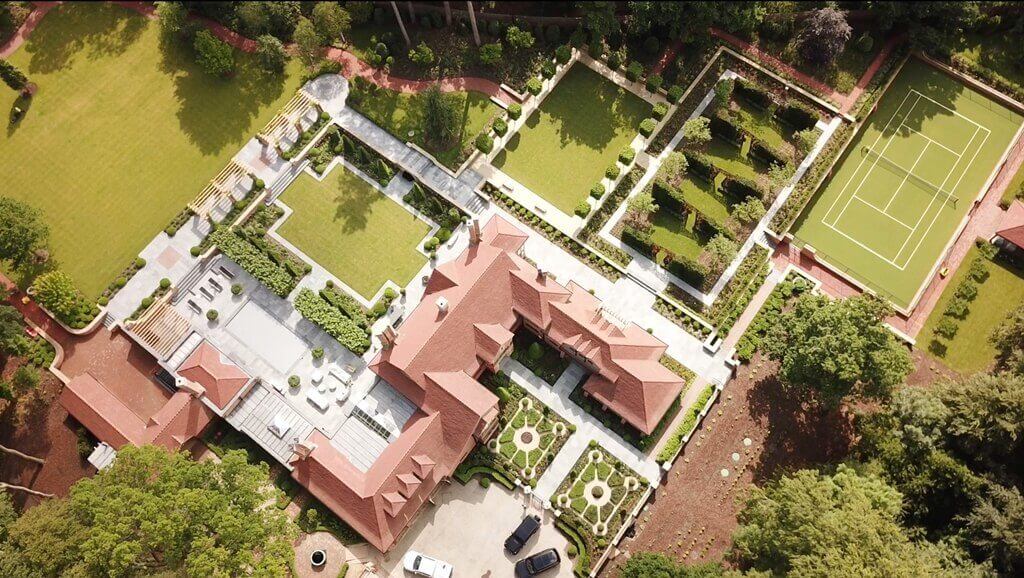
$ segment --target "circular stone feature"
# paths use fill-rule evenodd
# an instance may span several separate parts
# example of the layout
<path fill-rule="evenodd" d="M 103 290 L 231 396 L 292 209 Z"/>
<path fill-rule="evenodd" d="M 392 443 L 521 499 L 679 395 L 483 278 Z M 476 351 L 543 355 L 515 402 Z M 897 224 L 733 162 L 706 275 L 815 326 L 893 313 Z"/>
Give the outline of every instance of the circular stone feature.
<path fill-rule="evenodd" d="M 731 454 L 731 457 L 734 462 L 738 462 L 740 459 L 740 454 L 735 452 Z"/>
<path fill-rule="evenodd" d="M 742 444 L 743 442 L 743 445 L 748 447 L 752 445 L 752 440 L 749 438 L 744 438 Z"/>
<path fill-rule="evenodd" d="M 720 472 L 721 477 L 726 478 L 730 475 L 730 473 L 728 469 L 723 468 Z"/>
<path fill-rule="evenodd" d="M 523 426 L 516 431 L 514 438 L 514 442 L 518 450 L 525 452 L 529 452 L 538 448 L 540 443 L 540 436 L 536 429 L 531 426 Z"/>

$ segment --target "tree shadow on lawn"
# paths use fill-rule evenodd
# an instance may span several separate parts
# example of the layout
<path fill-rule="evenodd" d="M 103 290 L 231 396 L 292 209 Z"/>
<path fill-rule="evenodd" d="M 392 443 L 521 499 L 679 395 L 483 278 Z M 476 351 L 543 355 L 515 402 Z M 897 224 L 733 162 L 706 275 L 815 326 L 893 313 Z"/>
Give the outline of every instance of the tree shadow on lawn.
<path fill-rule="evenodd" d="M 755 383 L 748 395 L 748 406 L 751 417 L 766 427 L 768 432 L 763 443 L 764 449 L 753 466 L 754 483 L 759 485 L 782 473 L 842 460 L 850 451 L 854 434 L 852 420 L 840 410 L 823 410 L 807 397 L 806 393 L 784 386 L 773 372 Z"/>
<path fill-rule="evenodd" d="M 350 172 L 344 167 L 339 165 L 333 169 L 333 175 L 329 178 L 333 179 L 332 187 L 337 191 L 332 200 L 335 205 L 334 215 L 332 219 L 334 223 L 341 223 L 341 233 L 351 233 L 365 230 L 368 226 L 368 219 L 374 203 L 387 200 L 384 195 L 368 184 L 363 182 L 359 176 Z M 363 187 L 371 188 L 368 193 Z"/>
<path fill-rule="evenodd" d="M 236 146 L 245 136 L 258 130 L 253 123 L 263 110 L 281 97 L 284 91 L 287 73 L 271 74 L 261 70 L 251 56 L 236 51 L 236 72 L 229 78 L 217 78 L 201 70 L 194 61 L 190 50 L 172 40 L 161 41 L 162 57 L 161 70 L 174 74 L 175 96 L 179 103 L 177 116 L 182 131 L 204 155 L 218 154 L 227 146 Z"/>
<path fill-rule="evenodd" d="M 48 74 L 69 66 L 73 57 L 84 50 L 89 61 L 121 54 L 139 39 L 148 26 L 152 24 L 145 18 L 128 9 L 109 5 L 84 5 L 69 3 L 58 7 L 48 14 L 32 33 L 24 48 L 31 56 L 28 68 L 30 74 Z"/>
<path fill-rule="evenodd" d="M 573 144 L 602 152 L 620 132 L 639 133 L 639 124 L 644 119 L 644 114 L 638 114 L 633 119 L 626 100 L 639 98 L 600 76 L 600 83 L 592 87 L 580 86 L 569 92 L 565 92 L 565 97 L 553 99 L 549 97 L 541 107 L 541 112 L 549 116 L 548 121 L 555 125 L 563 148 L 569 144 Z M 569 86 L 573 87 L 581 83 L 577 82 Z"/>

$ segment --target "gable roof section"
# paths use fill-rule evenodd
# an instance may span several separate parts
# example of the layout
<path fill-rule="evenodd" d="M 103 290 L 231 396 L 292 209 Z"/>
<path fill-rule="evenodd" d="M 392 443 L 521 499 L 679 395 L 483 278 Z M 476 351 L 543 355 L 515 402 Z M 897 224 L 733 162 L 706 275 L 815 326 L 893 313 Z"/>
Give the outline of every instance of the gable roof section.
<path fill-rule="evenodd" d="M 203 386 L 206 395 L 219 409 L 224 409 L 227 405 L 249 380 L 249 376 L 205 339 L 177 370 L 178 374 Z"/>
<path fill-rule="evenodd" d="M 90 432 L 100 440 L 118 449 L 128 444 L 140 445 L 144 443 L 146 424 L 142 419 L 129 409 L 126 405 L 89 373 L 85 373 L 71 379 L 62 390 L 60 400 L 63 407 Z"/>

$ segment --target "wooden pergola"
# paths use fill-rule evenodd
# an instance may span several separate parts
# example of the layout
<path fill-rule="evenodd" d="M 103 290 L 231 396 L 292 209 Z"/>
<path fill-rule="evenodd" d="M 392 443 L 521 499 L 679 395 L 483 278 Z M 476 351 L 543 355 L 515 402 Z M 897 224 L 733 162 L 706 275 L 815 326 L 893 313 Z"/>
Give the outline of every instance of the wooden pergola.
<path fill-rule="evenodd" d="M 279 147 L 280 140 L 284 135 L 288 128 L 294 127 L 300 134 L 303 129 L 301 122 L 303 117 L 312 106 L 318 114 L 323 111 L 320 102 L 300 90 L 290 99 L 273 119 L 262 129 L 256 135 L 256 139 L 266 147 Z"/>
<path fill-rule="evenodd" d="M 211 209 L 220 198 L 230 195 L 233 190 L 243 178 L 251 176 L 249 170 L 233 158 L 229 163 L 215 178 L 211 180 L 188 206 L 190 210 L 201 218 L 205 218 Z"/>
<path fill-rule="evenodd" d="M 186 337 L 190 330 L 190 325 L 187 319 L 179 313 L 165 300 L 158 300 L 136 321 L 128 324 L 127 328 L 143 342 L 149 346 L 159 359 L 166 359 L 173 351 L 176 346 Z"/>

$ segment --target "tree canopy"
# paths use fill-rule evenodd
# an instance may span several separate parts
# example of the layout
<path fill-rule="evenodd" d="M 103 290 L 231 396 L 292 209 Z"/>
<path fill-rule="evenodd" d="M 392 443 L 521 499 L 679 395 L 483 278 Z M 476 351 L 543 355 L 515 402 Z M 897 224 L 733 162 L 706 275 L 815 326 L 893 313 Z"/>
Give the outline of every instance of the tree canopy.
<path fill-rule="evenodd" d="M 15 268 L 31 260 L 39 250 L 44 249 L 48 243 L 49 229 L 43 220 L 40 212 L 35 208 L 20 201 L 7 197 L 0 196 L 0 259 L 9 261 Z"/>
<path fill-rule="evenodd" d="M 847 22 L 845 12 L 832 7 L 827 6 L 812 12 L 805 22 L 797 40 L 798 49 L 803 59 L 810 64 L 818 66 L 827 66 L 834 62 L 843 51 L 852 34 L 852 29 Z"/>
<path fill-rule="evenodd" d="M 283 511 L 264 505 L 273 498 L 266 464 L 250 465 L 243 451 L 227 452 L 222 462 L 191 460 L 187 454 L 150 446 L 142 447 L 124 446 L 111 467 L 75 484 L 68 497 L 46 500 L 3 528 L 7 535 L 0 545 L 0 570 L 6 575 L 93 575 L 116 576 L 147 575 L 168 571 L 199 577 L 239 575 L 286 576 L 294 554 L 291 544 L 296 529 Z"/>
<path fill-rule="evenodd" d="M 459 122 L 460 118 L 459 101 L 458 97 L 450 93 L 443 93 L 436 84 L 429 87 L 422 95 L 424 102 L 424 128 L 429 138 L 443 144 L 452 144 L 457 138 L 460 131 Z"/>
<path fill-rule="evenodd" d="M 902 505 L 902 495 L 877 476 L 860 472 L 852 467 L 840 465 L 833 474 L 812 470 L 800 470 L 752 491 L 739 515 L 740 526 L 734 535 L 732 555 L 743 566 L 777 575 L 800 576 L 861 576 L 865 577 L 965 575 L 976 570 L 972 564 L 954 565 L 956 557 L 937 545 L 913 542 L 899 522 Z"/>
<path fill-rule="evenodd" d="M 779 374 L 784 384 L 814 392 L 826 406 L 834 407 L 844 398 L 851 395 L 864 398 L 883 399 L 889 395 L 892 389 L 903 381 L 912 368 L 908 351 L 882 323 L 892 310 L 887 303 L 868 294 L 834 301 L 825 296 L 805 293 L 796 300 L 791 310 L 784 312 L 765 340 L 766 351 L 771 358 L 781 362 Z"/>
<path fill-rule="evenodd" d="M 997 351 L 997 360 L 999 368 L 1019 375 L 1024 376 L 1024 304 L 1011 311 L 1008 315 L 994 330 L 989 340 L 995 347 Z"/>

